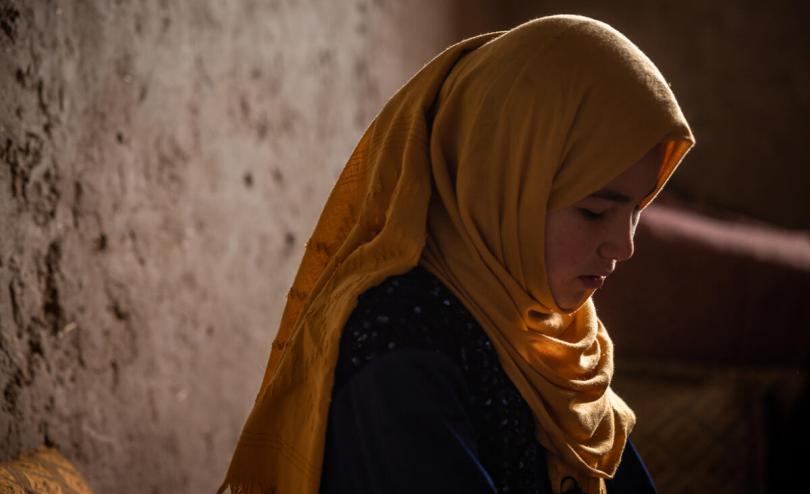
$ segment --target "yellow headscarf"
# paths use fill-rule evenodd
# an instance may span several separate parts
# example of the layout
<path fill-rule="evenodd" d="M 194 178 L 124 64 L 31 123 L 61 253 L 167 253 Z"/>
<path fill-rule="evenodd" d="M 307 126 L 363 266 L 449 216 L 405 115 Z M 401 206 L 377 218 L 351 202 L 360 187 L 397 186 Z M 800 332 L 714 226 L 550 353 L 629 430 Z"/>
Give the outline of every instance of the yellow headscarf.
<path fill-rule="evenodd" d="M 334 187 L 307 247 L 288 299 L 259 394 L 244 428 L 221 491 L 316 494 L 319 486 L 328 412 L 341 331 L 362 292 L 421 263 L 451 289 L 474 315 L 495 346 L 504 369 L 537 418 L 537 438 L 547 451 L 551 487 L 558 493 L 562 478 L 573 476 L 588 494 L 604 492 L 604 478 L 614 475 L 635 415 L 609 387 L 613 371 L 612 344 L 589 299 L 574 313 L 562 312 L 553 300 L 545 273 L 545 213 L 571 204 L 606 185 L 656 145 L 663 144 L 665 150 L 655 196 L 695 140 L 663 76 L 639 49 L 609 25 L 580 16 L 553 16 L 534 20 L 510 30 L 471 38 L 448 48 L 417 73 L 385 106 L 366 131 Z"/>

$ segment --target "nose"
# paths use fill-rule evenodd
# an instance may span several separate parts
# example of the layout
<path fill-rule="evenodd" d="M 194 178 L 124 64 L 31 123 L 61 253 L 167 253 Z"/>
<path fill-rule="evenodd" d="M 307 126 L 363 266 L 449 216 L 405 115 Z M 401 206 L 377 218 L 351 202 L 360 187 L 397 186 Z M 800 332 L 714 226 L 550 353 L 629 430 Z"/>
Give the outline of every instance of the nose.
<path fill-rule="evenodd" d="M 632 217 L 625 221 L 618 221 L 607 229 L 605 237 L 599 248 L 599 254 L 604 258 L 620 262 L 630 259 L 634 253 L 634 237 L 637 224 L 636 219 Z"/>

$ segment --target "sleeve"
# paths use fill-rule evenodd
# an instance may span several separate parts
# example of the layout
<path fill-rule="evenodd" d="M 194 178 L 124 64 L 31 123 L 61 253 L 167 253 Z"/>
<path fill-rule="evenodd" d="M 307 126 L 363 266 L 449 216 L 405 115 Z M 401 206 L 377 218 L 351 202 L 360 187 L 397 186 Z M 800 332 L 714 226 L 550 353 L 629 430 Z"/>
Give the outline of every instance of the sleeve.
<path fill-rule="evenodd" d="M 440 493 L 457 492 L 491 494 L 496 492 L 492 480 L 478 460 L 473 428 L 466 410 L 466 386 L 460 370 L 446 355 L 436 351 L 402 348 L 377 357 L 359 370 L 335 392 L 330 408 L 320 494 L 365 493 Z"/>

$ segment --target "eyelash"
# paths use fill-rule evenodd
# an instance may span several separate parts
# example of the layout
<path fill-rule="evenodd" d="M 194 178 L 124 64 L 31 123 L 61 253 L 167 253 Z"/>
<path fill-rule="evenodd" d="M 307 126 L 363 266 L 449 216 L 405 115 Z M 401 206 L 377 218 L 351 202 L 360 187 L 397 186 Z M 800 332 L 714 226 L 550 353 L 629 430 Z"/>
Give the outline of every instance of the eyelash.
<path fill-rule="evenodd" d="M 600 219 L 603 215 L 603 213 L 598 213 L 585 208 L 579 208 L 579 211 L 581 214 L 586 220 L 593 221 Z"/>

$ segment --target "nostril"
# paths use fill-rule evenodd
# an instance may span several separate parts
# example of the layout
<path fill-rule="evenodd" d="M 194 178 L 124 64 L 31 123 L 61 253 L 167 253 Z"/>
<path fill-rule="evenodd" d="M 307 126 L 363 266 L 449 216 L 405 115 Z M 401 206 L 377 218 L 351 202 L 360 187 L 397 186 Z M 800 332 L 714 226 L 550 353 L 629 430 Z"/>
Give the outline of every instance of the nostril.
<path fill-rule="evenodd" d="M 624 243 L 626 244 L 622 246 L 622 249 L 620 261 L 625 261 L 631 259 L 634 254 L 634 244 L 632 236 Z"/>
<path fill-rule="evenodd" d="M 633 256 L 635 252 L 635 248 L 633 238 L 631 237 L 629 241 L 629 243 L 627 255 L 627 259 L 629 259 Z"/>
<path fill-rule="evenodd" d="M 614 237 L 603 242 L 598 249 L 597 252 L 601 257 L 618 262 L 626 261 L 634 255 L 635 249 L 633 236 L 632 234 L 628 235 L 625 233 L 624 235 Z"/>

